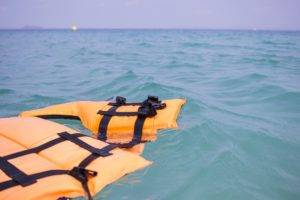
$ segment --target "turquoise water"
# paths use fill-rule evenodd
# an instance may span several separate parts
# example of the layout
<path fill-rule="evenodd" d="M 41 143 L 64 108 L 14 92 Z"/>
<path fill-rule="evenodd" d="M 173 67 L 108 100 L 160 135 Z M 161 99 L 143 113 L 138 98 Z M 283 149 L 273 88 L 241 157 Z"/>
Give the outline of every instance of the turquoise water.
<path fill-rule="evenodd" d="M 130 101 L 142 100 L 150 93 L 164 98 L 187 97 L 188 103 L 183 109 L 179 119 L 180 129 L 159 132 L 159 138 L 156 142 L 148 144 L 143 156 L 154 162 L 152 166 L 127 176 L 107 187 L 97 195 L 97 199 L 145 199 L 149 200 L 164 199 L 202 199 L 217 200 L 246 199 L 279 200 L 300 199 L 300 32 L 209 31 L 177 30 L 120 30 L 50 31 L 0 31 L 0 117 L 15 116 L 21 111 L 63 102 L 79 100 L 102 100 L 117 95 L 126 96 Z M 84 132 L 89 133 L 79 122 L 72 120 L 55 120 Z"/>

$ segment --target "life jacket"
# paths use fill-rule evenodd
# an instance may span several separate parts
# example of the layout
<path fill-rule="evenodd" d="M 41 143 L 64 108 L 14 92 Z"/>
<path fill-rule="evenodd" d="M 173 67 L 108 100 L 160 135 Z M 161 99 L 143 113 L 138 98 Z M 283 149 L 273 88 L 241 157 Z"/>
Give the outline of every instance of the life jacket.
<path fill-rule="evenodd" d="M 32 117 L 13 117 L 0 119 L 0 199 L 10 200 L 23 199 L 39 200 L 40 199 L 68 199 L 86 195 L 89 199 L 107 185 L 117 180 L 127 174 L 148 166 L 151 162 L 146 160 L 139 155 L 120 149 L 117 145 L 109 144 L 79 133 L 74 130 L 54 122 Z"/>
<path fill-rule="evenodd" d="M 183 99 L 173 99 L 161 101 L 156 96 L 149 96 L 145 101 L 137 103 L 127 103 L 125 98 L 121 97 L 117 97 L 115 102 L 103 101 L 82 101 L 60 104 L 34 110 L 22 112 L 19 116 L 33 116 L 45 118 L 71 118 L 80 119 L 85 127 L 92 131 L 93 135 L 100 140 L 110 143 L 120 143 L 132 145 L 155 140 L 159 129 L 174 128 L 179 128 L 176 121 L 182 106 L 187 101 Z"/>

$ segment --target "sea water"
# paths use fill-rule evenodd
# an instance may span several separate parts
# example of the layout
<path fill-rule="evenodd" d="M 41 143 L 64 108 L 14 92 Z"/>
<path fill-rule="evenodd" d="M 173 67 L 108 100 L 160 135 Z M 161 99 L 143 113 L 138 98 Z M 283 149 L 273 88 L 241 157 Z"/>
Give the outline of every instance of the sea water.
<path fill-rule="evenodd" d="M 129 175 L 108 186 L 97 195 L 96 199 L 145 199 L 149 200 L 164 199 L 246 200 L 258 199 L 265 200 L 300 199 L 300 32 L 252 31 L 171 30 L 81 30 L 74 32 L 67 30 L 51 30 L 27 31 L 0 31 L 0 117 L 16 116 L 22 111 L 64 102 L 82 100 L 104 100 L 117 95 L 127 97 L 128 101 L 143 101 L 149 94 L 158 96 L 162 99 L 173 98 L 186 98 L 188 103 L 184 106 L 178 121 L 181 129 L 162 131 L 158 134 L 158 140 L 147 145 L 143 156 L 154 163 L 149 167 Z M 54 120 L 88 134 L 90 133 L 79 122 L 72 120 Z"/>

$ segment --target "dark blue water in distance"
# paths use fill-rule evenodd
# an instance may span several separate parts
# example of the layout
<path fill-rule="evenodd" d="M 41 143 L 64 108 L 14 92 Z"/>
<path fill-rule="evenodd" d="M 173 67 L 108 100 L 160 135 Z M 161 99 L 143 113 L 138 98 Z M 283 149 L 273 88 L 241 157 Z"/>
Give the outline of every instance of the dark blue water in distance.
<path fill-rule="evenodd" d="M 97 195 L 97 199 L 146 200 L 196 199 L 215 200 L 295 200 L 300 199 L 300 32 L 244 31 L 166 30 L 81 30 L 74 32 L 67 30 L 44 30 L 40 31 L 0 31 L 0 117 L 17 116 L 21 111 L 75 100 L 103 100 L 116 95 L 126 96 L 130 101 L 141 101 L 149 94 L 157 95 L 162 98 L 186 98 L 188 101 L 179 118 L 180 129 L 161 131 L 157 141 L 148 145 L 142 156 L 154 162 L 150 167 L 127 176 L 108 186 Z M 72 120 L 54 120 L 88 134 L 89 132 L 79 122 Z"/>

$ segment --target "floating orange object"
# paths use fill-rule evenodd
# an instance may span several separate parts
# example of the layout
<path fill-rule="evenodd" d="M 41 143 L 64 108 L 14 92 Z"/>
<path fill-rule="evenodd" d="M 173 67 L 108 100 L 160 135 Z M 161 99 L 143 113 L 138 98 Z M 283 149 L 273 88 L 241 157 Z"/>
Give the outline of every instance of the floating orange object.
<path fill-rule="evenodd" d="M 146 160 L 138 155 L 119 149 L 117 145 L 106 143 L 78 133 L 74 130 L 54 122 L 32 117 L 0 118 L 0 199 L 12 200 L 19 199 L 52 199 L 57 199 L 61 197 L 72 198 L 87 195 L 89 199 L 107 185 L 127 174 L 147 166 L 152 163 Z"/>
<path fill-rule="evenodd" d="M 176 121 L 182 106 L 187 101 L 184 99 L 173 99 L 161 101 L 156 97 L 149 96 L 148 99 L 140 103 L 126 103 L 126 99 L 122 97 L 117 97 L 116 102 L 102 101 L 82 101 L 66 103 L 29 111 L 22 112 L 19 116 L 34 116 L 46 118 L 62 118 L 75 118 L 80 119 L 84 126 L 93 132 L 94 137 L 110 143 L 127 143 L 136 144 L 147 141 L 155 141 L 158 129 L 177 128 L 178 126 Z"/>

